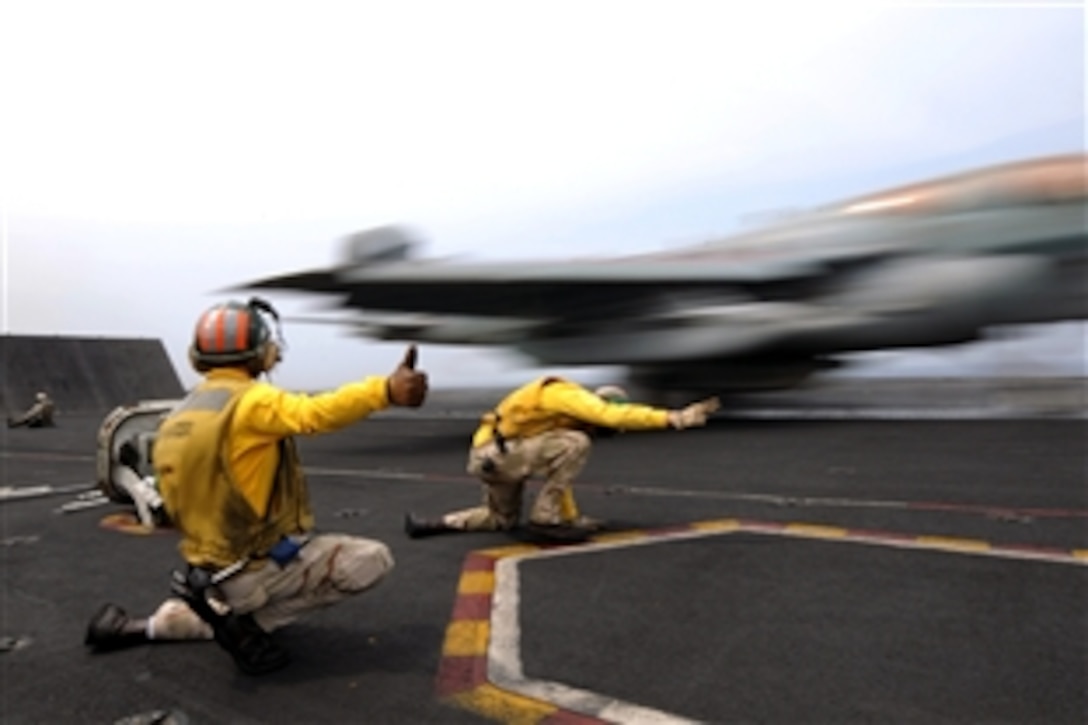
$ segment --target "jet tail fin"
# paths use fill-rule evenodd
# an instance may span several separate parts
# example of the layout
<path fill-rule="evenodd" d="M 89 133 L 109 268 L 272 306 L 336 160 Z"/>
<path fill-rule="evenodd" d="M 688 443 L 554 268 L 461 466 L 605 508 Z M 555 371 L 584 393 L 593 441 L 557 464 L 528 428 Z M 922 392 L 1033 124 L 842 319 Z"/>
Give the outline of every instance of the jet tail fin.
<path fill-rule="evenodd" d="M 353 233 L 343 239 L 342 257 L 346 265 L 357 266 L 403 261 L 421 244 L 405 228 L 393 225 L 387 225 Z"/>
<path fill-rule="evenodd" d="M 268 289 L 323 293 L 343 292 L 343 285 L 338 273 L 345 269 L 395 263 L 407 260 L 420 245 L 419 241 L 404 228 L 392 224 L 354 232 L 341 240 L 341 265 L 323 269 L 315 269 L 257 280 L 230 287 L 220 292 L 227 293 L 251 290 Z"/>

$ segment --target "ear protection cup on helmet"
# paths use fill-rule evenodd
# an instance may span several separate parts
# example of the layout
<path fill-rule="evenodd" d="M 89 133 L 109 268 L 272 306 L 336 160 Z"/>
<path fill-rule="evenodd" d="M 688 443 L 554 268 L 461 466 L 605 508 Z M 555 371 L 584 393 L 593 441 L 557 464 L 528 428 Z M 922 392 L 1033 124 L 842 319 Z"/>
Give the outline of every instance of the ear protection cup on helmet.
<path fill-rule="evenodd" d="M 263 351 L 260 358 L 261 362 L 261 372 L 270 370 L 283 359 L 280 347 L 274 340 L 270 340 L 264 344 Z"/>

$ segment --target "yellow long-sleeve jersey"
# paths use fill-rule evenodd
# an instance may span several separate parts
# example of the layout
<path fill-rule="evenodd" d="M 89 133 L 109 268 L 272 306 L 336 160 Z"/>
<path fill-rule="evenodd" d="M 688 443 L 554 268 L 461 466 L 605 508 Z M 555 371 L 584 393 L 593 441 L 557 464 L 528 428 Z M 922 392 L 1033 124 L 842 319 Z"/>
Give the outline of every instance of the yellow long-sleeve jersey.
<path fill-rule="evenodd" d="M 238 487 L 258 516 L 264 516 L 278 460 L 278 442 L 285 437 L 333 432 L 389 406 L 386 377 L 372 376 L 360 381 L 346 384 L 330 392 L 314 395 L 291 393 L 264 382 L 255 383 L 240 400 L 230 428 L 228 459 Z M 210 382 L 225 378 L 244 379 L 247 373 L 231 368 L 210 370 L 206 378 Z"/>
<path fill-rule="evenodd" d="M 483 445 L 493 439 L 496 426 L 504 438 L 524 438 L 559 429 L 574 429 L 594 426 L 619 430 L 638 430 L 661 429 L 668 427 L 668 411 L 641 404 L 608 402 L 576 383 L 558 377 L 546 377 L 532 381 L 510 393 L 494 410 L 485 415 L 473 438 L 473 446 Z"/>

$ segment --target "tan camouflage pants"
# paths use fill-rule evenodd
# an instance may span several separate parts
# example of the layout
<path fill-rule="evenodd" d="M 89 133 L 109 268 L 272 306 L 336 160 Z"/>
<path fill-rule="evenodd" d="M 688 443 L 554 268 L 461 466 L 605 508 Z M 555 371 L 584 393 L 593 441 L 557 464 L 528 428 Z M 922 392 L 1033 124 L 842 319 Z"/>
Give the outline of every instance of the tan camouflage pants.
<path fill-rule="evenodd" d="M 305 612 L 328 606 L 374 587 L 392 570 L 394 563 L 388 547 L 380 541 L 338 534 L 317 535 L 301 549 L 297 558 L 283 568 L 270 560 L 262 569 L 244 571 L 219 585 L 218 590 L 227 606 L 239 614 L 252 613 L 259 626 L 266 631 L 271 632 L 293 621 Z M 148 634 L 154 639 L 212 639 L 212 629 L 179 599 L 169 599 L 149 619 Z"/>
<path fill-rule="evenodd" d="M 524 486 L 533 475 L 544 475 L 545 482 L 532 507 L 529 518 L 533 523 L 554 525 L 573 522 L 579 515 L 571 486 L 588 459 L 591 443 L 589 437 L 581 431 L 557 430 L 529 438 L 506 441 L 507 451 L 504 455 L 493 441 L 472 449 L 469 454 L 467 471 L 483 481 L 483 503 L 479 506 L 446 514 L 442 522 L 453 528 L 471 531 L 509 530 L 520 521 Z"/>

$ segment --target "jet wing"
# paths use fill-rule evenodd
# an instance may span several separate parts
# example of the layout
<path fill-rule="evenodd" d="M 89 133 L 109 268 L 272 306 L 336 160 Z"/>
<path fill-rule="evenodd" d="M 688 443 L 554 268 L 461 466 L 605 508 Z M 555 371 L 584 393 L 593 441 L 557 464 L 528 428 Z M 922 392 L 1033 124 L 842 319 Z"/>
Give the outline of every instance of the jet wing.
<path fill-rule="evenodd" d="M 239 290 L 276 290 L 321 293 L 335 293 L 344 291 L 335 270 L 329 269 L 316 269 L 314 270 L 295 273 L 258 280 L 240 285 L 232 289 Z"/>
<path fill-rule="evenodd" d="M 786 219 L 780 223 L 695 246 L 638 255 L 597 258 L 487 262 L 418 258 L 416 240 L 402 228 L 389 226 L 349 235 L 336 265 L 252 281 L 236 289 L 315 292 L 354 316 L 347 323 L 358 334 L 386 339 L 510 345 L 548 364 L 628 364 L 652 376 L 681 379 L 715 370 L 725 361 L 748 360 L 752 371 L 783 360 L 804 371 L 833 355 L 866 350 L 953 344 L 975 339 L 986 326 L 1082 318 L 1088 305 L 1083 289 L 1084 249 L 1084 156 L 1027 161 L 871 195 Z"/>
<path fill-rule="evenodd" d="M 781 250 L 758 235 L 727 247 L 713 243 L 667 251 L 625 257 L 530 261 L 472 262 L 410 258 L 416 243 L 406 231 L 388 227 L 356 233 L 347 238 L 340 265 L 251 281 L 238 290 L 280 290 L 321 294 L 336 298 L 336 305 L 355 314 L 346 324 L 357 334 L 379 339 L 478 344 L 514 344 L 584 335 L 600 335 L 603 327 L 639 334 L 640 328 L 705 326 L 706 310 L 713 309 L 718 322 L 723 310 L 758 299 L 761 303 L 804 300 L 841 270 L 890 253 L 886 244 L 821 245 L 819 250 L 799 250 L 789 243 L 785 254 L 768 254 L 766 250 Z M 737 307 L 735 314 L 751 325 L 750 314 Z"/>
<path fill-rule="evenodd" d="M 454 265 L 400 264 L 313 271 L 259 280 L 244 285 L 241 289 L 296 291 L 343 295 L 342 306 L 364 310 L 382 310 L 494 316 L 562 316 L 607 306 L 637 304 L 651 294 L 674 291 L 742 289 L 816 277 L 822 270 L 813 264 L 744 265 L 662 261 L 635 263 L 601 260 L 564 263 L 521 263 Z"/>
<path fill-rule="evenodd" d="M 650 293 L 699 290 L 736 291 L 817 278 L 828 273 L 831 266 L 843 264 L 843 258 L 808 255 L 777 259 L 736 259 L 715 249 L 680 255 L 533 261 L 456 263 L 427 259 L 396 261 L 349 261 L 339 265 L 255 280 L 238 286 L 237 290 L 275 290 L 342 295 L 342 306 L 353 309 L 497 316 L 564 316 L 593 306 L 637 303 Z M 882 252 L 871 248 L 863 256 L 871 257 Z"/>

